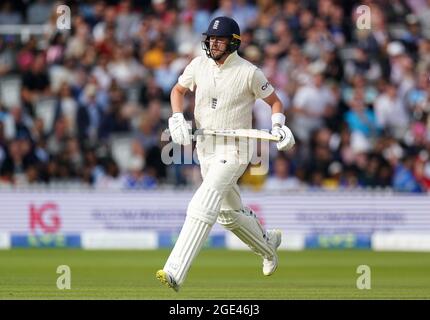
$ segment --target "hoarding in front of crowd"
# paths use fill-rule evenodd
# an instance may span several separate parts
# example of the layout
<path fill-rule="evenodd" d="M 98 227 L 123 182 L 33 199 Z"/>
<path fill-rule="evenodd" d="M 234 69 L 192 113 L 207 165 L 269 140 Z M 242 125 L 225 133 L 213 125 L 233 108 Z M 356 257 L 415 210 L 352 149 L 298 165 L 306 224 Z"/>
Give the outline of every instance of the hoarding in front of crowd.
<path fill-rule="evenodd" d="M 173 244 L 185 218 L 187 206 L 193 194 L 189 191 L 100 192 L 14 192 L 9 191 L 0 193 L 0 247 L 73 247 L 96 248 L 148 248 L 169 247 Z M 401 250 L 430 250 L 430 241 L 425 235 L 430 233 L 430 197 L 421 195 L 386 193 L 350 192 L 310 192 L 285 192 L 276 194 L 269 192 L 244 192 L 242 198 L 245 205 L 252 208 L 266 228 L 278 228 L 284 232 L 284 240 L 280 248 L 295 250 L 306 248 L 373 248 L 372 239 L 377 237 L 377 250 L 396 250 L 396 234 L 403 238 Z M 243 246 L 237 238 L 216 223 L 206 244 L 210 247 L 242 248 Z M 411 245 L 406 244 L 410 234 Z"/>

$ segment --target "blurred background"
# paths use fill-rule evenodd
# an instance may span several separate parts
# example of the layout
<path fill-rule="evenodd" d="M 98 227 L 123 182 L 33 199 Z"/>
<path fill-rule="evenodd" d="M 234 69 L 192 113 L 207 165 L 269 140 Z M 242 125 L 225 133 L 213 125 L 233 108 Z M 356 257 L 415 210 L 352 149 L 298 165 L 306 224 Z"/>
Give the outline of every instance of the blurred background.
<path fill-rule="evenodd" d="M 223 15 L 233 17 L 240 25 L 242 42 L 238 53 L 261 68 L 284 103 L 287 123 L 296 136 L 297 146 L 289 152 L 278 152 L 273 144 L 267 152 L 271 168 L 266 174 L 254 175 L 247 171 L 240 181 L 245 203 L 251 205 L 267 226 L 278 226 L 289 232 L 308 234 L 346 234 L 341 242 L 337 237 L 332 244 L 350 245 L 365 237 L 364 246 L 371 246 L 369 238 L 375 231 L 429 232 L 430 226 L 428 193 L 430 185 L 430 0 L 379 0 L 347 1 L 325 0 L 222 0 L 72 1 L 56 2 L 47 0 L 19 1 L 2 0 L 0 4 L 0 195 L 1 199 L 0 231 L 21 235 L 38 230 L 43 233 L 69 232 L 76 233 L 83 229 L 118 230 L 179 230 L 187 203 L 201 181 L 199 166 L 192 160 L 182 164 L 166 164 L 160 159 L 166 142 L 159 139 L 171 113 L 169 98 L 170 91 L 185 67 L 195 56 L 205 54 L 201 48 L 202 33 L 212 18 Z M 271 129 L 270 108 L 260 100 L 254 106 L 254 128 Z M 69 6 L 71 13 L 71 29 L 57 30 L 57 8 L 61 3 Z M 370 29 L 357 29 L 360 5 L 368 5 L 371 20 Z M 185 119 L 193 120 L 194 98 L 191 92 L 186 98 Z M 4 236 L 4 243 L 10 246 L 13 237 Z"/>
<path fill-rule="evenodd" d="M 71 30 L 58 30 L 56 8 L 60 3 L 46 0 L 28 1 L 5 1 L 0 4 L 0 188 L 39 185 L 77 184 L 94 189 L 152 189 L 164 186 L 196 186 L 201 182 L 197 165 L 166 165 L 160 159 L 163 143 L 160 136 L 171 113 L 169 102 L 170 90 L 189 61 L 197 55 L 204 54 L 200 42 L 209 21 L 216 16 L 225 15 L 235 18 L 241 29 L 243 42 L 238 53 L 262 69 L 284 102 L 287 122 L 297 137 L 297 147 L 289 153 L 278 153 L 272 148 L 270 153 L 271 171 L 263 176 L 245 175 L 241 181 L 242 187 L 256 189 L 331 189 L 382 188 L 405 192 L 428 192 L 430 185 L 429 73 L 430 59 L 430 0 L 362 1 L 311 0 L 307 1 L 247 1 L 243 0 L 203 1 L 188 0 L 178 1 L 64 1 L 71 8 Z M 255 128 L 270 129 L 270 109 L 259 100 L 254 108 Z M 371 9 L 371 30 L 357 28 L 357 6 L 365 4 Z M 193 119 L 193 97 L 187 95 L 186 118 Z"/>

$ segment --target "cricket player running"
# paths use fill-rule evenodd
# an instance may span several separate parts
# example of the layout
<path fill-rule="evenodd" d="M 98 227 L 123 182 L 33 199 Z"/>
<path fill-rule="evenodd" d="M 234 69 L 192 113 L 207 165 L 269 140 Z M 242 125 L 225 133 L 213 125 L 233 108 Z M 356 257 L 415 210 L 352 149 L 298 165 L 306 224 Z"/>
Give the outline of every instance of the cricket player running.
<path fill-rule="evenodd" d="M 173 114 L 169 119 L 169 130 L 174 143 L 185 145 L 191 144 L 191 127 L 184 118 L 183 113 L 184 95 L 188 90 L 195 91 L 195 120 L 197 129 L 250 129 L 252 125 L 252 109 L 256 99 L 262 99 L 272 107 L 272 134 L 282 138 L 277 144 L 278 150 L 288 150 L 296 143 L 289 128 L 285 124 L 285 117 L 283 113 L 283 105 L 260 69 L 238 55 L 237 50 L 241 43 L 239 26 L 233 19 L 226 17 L 219 17 L 212 20 L 204 35 L 206 39 L 201 43 L 206 55 L 194 58 L 186 68 L 171 92 L 171 103 Z M 251 143 L 234 140 L 226 143 L 224 139 L 203 137 L 199 135 L 196 145 L 203 181 L 188 205 L 185 222 L 175 245 L 163 269 L 156 272 L 156 277 L 164 284 L 177 291 L 184 282 L 191 265 L 207 238 L 214 223 L 217 222 L 232 232 L 255 252 L 263 258 L 263 274 L 267 276 L 272 275 L 278 266 L 277 248 L 281 242 L 281 230 L 264 230 L 252 210 L 243 206 L 237 183 L 249 164 L 252 154 L 249 150 Z"/>

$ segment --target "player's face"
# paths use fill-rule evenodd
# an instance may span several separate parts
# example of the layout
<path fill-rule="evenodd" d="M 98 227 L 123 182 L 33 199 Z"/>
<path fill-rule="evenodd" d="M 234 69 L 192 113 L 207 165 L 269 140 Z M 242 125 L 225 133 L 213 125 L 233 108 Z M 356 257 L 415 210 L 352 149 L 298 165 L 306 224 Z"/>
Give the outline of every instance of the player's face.
<path fill-rule="evenodd" d="M 229 39 L 230 38 L 225 37 L 221 37 L 211 36 L 209 39 L 211 53 L 214 59 L 218 59 L 223 56 L 223 55 L 226 51 Z"/>

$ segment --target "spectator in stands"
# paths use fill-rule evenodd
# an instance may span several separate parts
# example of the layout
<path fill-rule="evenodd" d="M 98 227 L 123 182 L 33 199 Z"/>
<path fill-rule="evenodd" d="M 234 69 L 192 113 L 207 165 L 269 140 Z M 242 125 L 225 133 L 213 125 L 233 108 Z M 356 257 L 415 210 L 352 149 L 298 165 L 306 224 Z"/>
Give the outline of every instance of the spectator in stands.
<path fill-rule="evenodd" d="M 415 160 L 415 156 L 411 155 L 408 155 L 396 166 L 393 178 L 393 184 L 394 190 L 398 191 L 415 192 L 422 192 L 422 188 L 415 177 L 413 171 L 414 164 Z"/>
<path fill-rule="evenodd" d="M 22 75 L 22 91 L 21 93 L 23 101 L 23 105 L 26 112 L 30 115 L 34 117 L 35 115 L 35 105 L 38 101 L 40 99 L 46 96 L 50 95 L 50 82 L 48 74 L 46 68 L 46 63 L 44 54 L 40 53 L 34 57 L 35 58 L 30 70 L 26 72 Z"/>
<path fill-rule="evenodd" d="M 46 143 L 47 141 L 47 148 L 50 154 L 55 156 L 60 154 L 64 151 L 67 140 L 69 137 L 67 129 L 67 123 L 65 117 L 60 117 L 55 121 L 52 132 L 48 137 Z"/>
<path fill-rule="evenodd" d="M 145 70 L 137 61 L 133 56 L 133 48 L 130 46 L 116 47 L 114 51 L 112 61 L 108 65 L 108 71 L 120 86 L 124 89 L 134 85 L 142 80 L 145 74 Z"/>
<path fill-rule="evenodd" d="M 125 43 L 131 40 L 134 33 L 136 33 L 140 23 L 140 16 L 138 12 L 133 10 L 132 1 L 130 0 L 124 0 L 120 2 L 119 7 L 118 14 L 116 18 L 116 37 L 119 43 Z"/>
<path fill-rule="evenodd" d="M 76 121 L 79 139 L 82 145 L 88 145 L 93 146 L 96 144 L 99 134 L 99 130 L 103 115 L 103 111 L 101 106 L 97 103 L 96 98 L 96 93 L 97 89 L 94 84 L 90 84 L 86 86 L 84 91 L 85 99 L 84 103 L 79 106 L 77 113 L 77 119 Z"/>
<path fill-rule="evenodd" d="M 415 85 L 408 93 L 405 99 L 407 106 L 407 111 L 412 114 L 414 118 L 419 119 L 421 118 L 428 108 L 430 87 L 430 82 L 429 73 L 425 72 L 420 72 L 416 77 Z"/>
<path fill-rule="evenodd" d="M 272 176 L 268 177 L 263 186 L 263 190 L 272 190 L 270 191 L 279 190 L 296 190 L 301 187 L 301 183 L 291 172 L 290 164 L 289 160 L 285 157 L 283 153 L 279 153 L 274 161 L 273 166 L 273 170 L 274 172 Z"/>
<path fill-rule="evenodd" d="M 362 91 L 357 91 L 349 102 L 348 104 L 350 109 L 345 115 L 345 120 L 349 127 L 352 132 L 356 132 L 361 134 L 367 138 L 375 138 L 378 134 L 379 129 L 374 112 L 366 106 L 364 99 L 364 95 Z"/>
<path fill-rule="evenodd" d="M 366 51 L 362 48 L 356 48 L 354 54 L 353 60 L 347 62 L 345 66 L 345 73 L 347 80 L 351 81 L 354 76 L 358 74 L 363 76 L 363 78 L 369 81 L 374 81 L 380 78 L 382 74 L 381 66 L 378 62 L 370 58 Z"/>
<path fill-rule="evenodd" d="M 66 140 L 64 145 L 62 149 L 62 153 L 70 170 L 70 175 L 74 178 L 78 177 L 79 172 L 83 165 L 83 157 L 80 149 L 79 142 L 76 138 L 70 137 L 69 136 Z"/>
<path fill-rule="evenodd" d="M 119 88 L 111 94 L 110 101 L 110 105 L 106 111 L 102 113 L 100 121 L 98 133 L 100 139 L 104 140 L 109 138 L 111 134 L 120 133 L 126 133 L 131 131 L 130 117 L 126 113 L 127 109 L 124 106 L 126 101 L 125 100 L 124 92 Z"/>
<path fill-rule="evenodd" d="M 428 162 L 429 158 L 429 154 L 425 151 L 421 151 L 416 160 L 414 166 L 413 174 L 423 190 L 428 192 L 430 189 L 430 163 Z"/>
<path fill-rule="evenodd" d="M 323 126 L 324 122 L 324 117 L 330 117 L 335 113 L 334 97 L 329 89 L 324 84 L 324 77 L 321 69 L 312 70 L 313 74 L 311 83 L 306 84 L 299 88 L 293 100 L 293 112 L 294 116 L 293 121 L 293 129 L 297 137 L 305 142 L 309 141 L 311 132 Z"/>
<path fill-rule="evenodd" d="M 408 127 L 409 120 L 404 102 L 405 101 L 398 96 L 398 89 L 396 85 L 388 82 L 385 86 L 384 90 L 376 100 L 374 106 L 376 121 L 378 125 L 386 134 L 394 136 L 399 139 L 403 138 Z"/>
<path fill-rule="evenodd" d="M 109 158 L 104 161 L 103 168 L 103 174 L 99 175 L 95 181 L 94 185 L 96 189 L 105 190 L 121 190 L 123 187 L 123 182 L 120 176 L 120 170 L 118 166 L 114 160 Z"/>
<path fill-rule="evenodd" d="M 174 52 L 166 52 L 163 61 L 162 65 L 157 68 L 154 72 L 155 79 L 157 86 L 161 88 L 163 93 L 166 100 L 170 95 L 171 90 L 176 83 L 179 75 L 178 70 L 175 69 L 173 63 L 175 56 Z"/>
<path fill-rule="evenodd" d="M 14 42 L 12 41 L 5 41 L 5 39 L 0 38 L 0 76 L 3 76 L 10 72 L 15 70 L 16 68 L 15 46 Z"/>
<path fill-rule="evenodd" d="M 152 170 L 151 171 L 145 170 L 144 172 L 145 164 L 143 154 L 138 154 L 144 151 L 137 151 L 129 160 L 127 173 L 122 177 L 123 181 L 122 189 L 131 190 L 151 189 L 156 187 L 157 183 Z M 141 149 L 139 145 L 135 141 L 134 145 L 134 149 Z"/>
<path fill-rule="evenodd" d="M 67 133 L 72 136 L 76 134 L 76 122 L 78 106 L 77 100 L 73 99 L 72 93 L 70 87 L 67 83 L 63 83 L 61 86 L 57 96 L 55 107 L 54 116 L 54 121 L 56 121 L 60 118 L 64 118 L 66 126 Z M 48 123 L 44 125 L 49 125 Z"/>
<path fill-rule="evenodd" d="M 430 18 L 429 20 L 430 14 L 430 1 L 428 0 L 426 5 L 421 5 L 421 8 L 415 12 L 418 14 L 418 18 L 420 21 L 422 26 L 423 34 L 427 39 L 430 37 Z M 413 1 L 408 1 L 411 2 Z"/>
<path fill-rule="evenodd" d="M 12 1 L 2 1 L 2 3 L 0 6 L 0 25 L 12 25 L 21 24 L 22 22 L 22 17 L 20 13 L 21 12 L 15 11 L 13 10 Z"/>
<path fill-rule="evenodd" d="M 363 75 L 359 74 L 355 74 L 352 78 L 349 85 L 342 87 L 342 98 L 346 104 L 352 99 L 355 93 L 359 91 L 364 93 L 364 100 L 367 105 L 373 105 L 375 100 L 378 95 L 378 90 L 376 86 L 370 82 L 366 81 Z"/>
<path fill-rule="evenodd" d="M 51 2 L 47 0 L 36 0 L 28 6 L 27 13 L 27 20 L 29 24 L 43 24 L 47 22 L 51 14 L 52 2 Z"/>
<path fill-rule="evenodd" d="M 328 173 L 325 179 L 323 180 L 322 185 L 324 189 L 333 190 L 337 190 L 340 186 L 342 175 L 341 177 L 343 168 L 340 162 L 334 161 L 329 165 L 328 169 Z"/>
<path fill-rule="evenodd" d="M 8 147 L 7 154 L 0 168 L 0 175 L 2 178 L 15 183 L 19 183 L 25 181 L 25 171 L 31 166 L 37 164 L 37 160 L 33 153 L 32 153 L 30 141 L 25 137 L 18 137 L 11 141 Z"/>
<path fill-rule="evenodd" d="M 29 70 L 32 65 L 34 60 L 37 53 L 37 47 L 36 49 L 37 44 L 36 39 L 34 36 L 30 36 L 29 40 L 25 43 L 22 46 L 18 51 L 17 54 L 17 62 L 20 73 L 22 73 Z"/>
<path fill-rule="evenodd" d="M 339 57 L 335 49 L 332 48 L 323 52 L 320 58 L 315 64 L 322 66 L 324 78 L 328 81 L 335 81 L 337 84 L 341 81 L 344 75 L 344 70 L 342 62 Z"/>
<path fill-rule="evenodd" d="M 5 136 L 9 139 L 13 139 L 19 137 L 30 138 L 31 136 L 32 118 L 27 114 L 23 110 L 20 106 L 12 106 L 10 110 L 4 116 L 4 122 L 5 126 L 4 130 Z"/>

